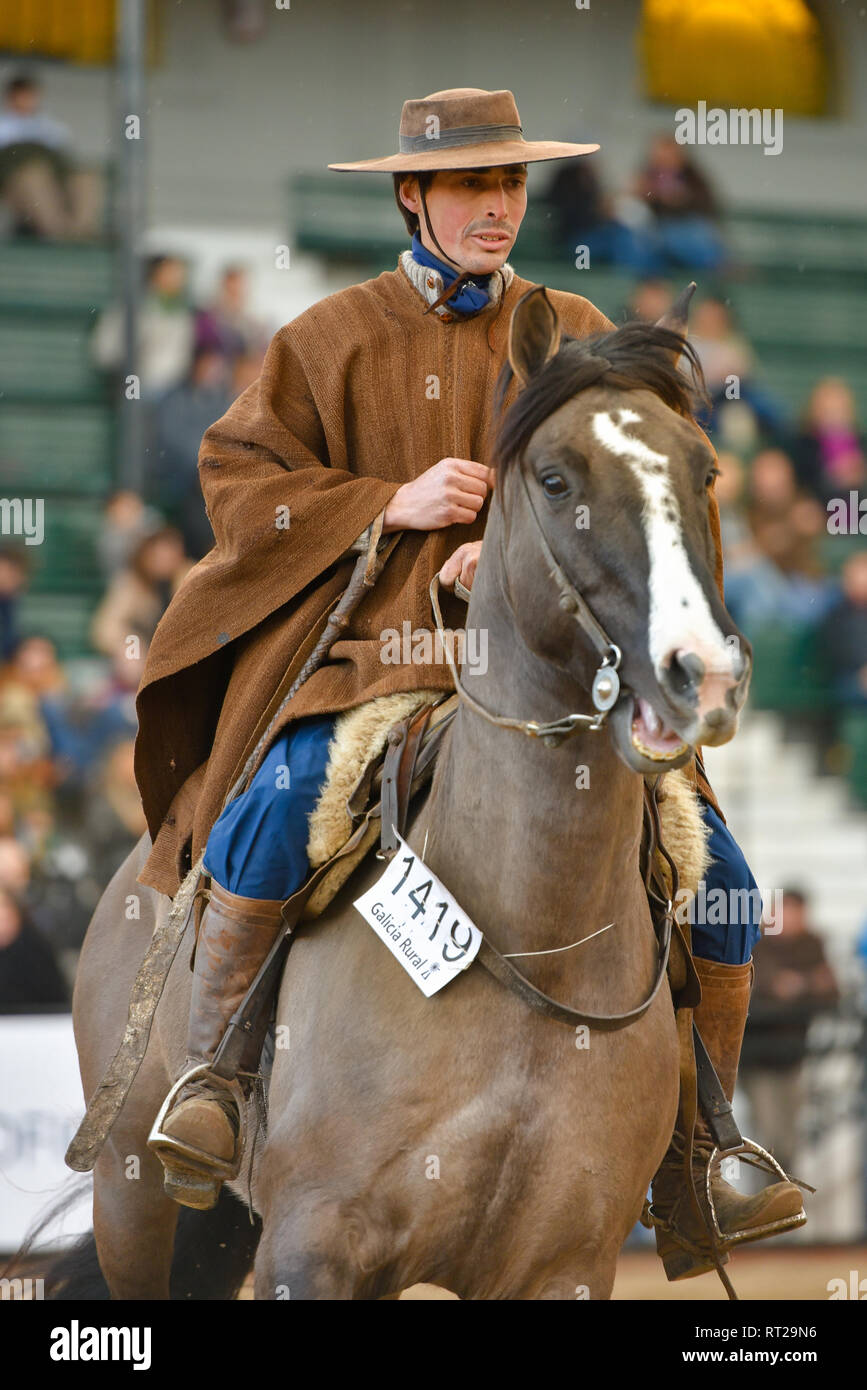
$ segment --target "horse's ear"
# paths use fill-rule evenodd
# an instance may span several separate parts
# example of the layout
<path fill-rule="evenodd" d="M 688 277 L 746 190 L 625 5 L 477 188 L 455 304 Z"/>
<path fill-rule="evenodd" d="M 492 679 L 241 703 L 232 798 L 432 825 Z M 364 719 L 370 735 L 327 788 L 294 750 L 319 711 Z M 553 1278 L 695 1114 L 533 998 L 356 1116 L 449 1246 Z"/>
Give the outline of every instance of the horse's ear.
<path fill-rule="evenodd" d="M 536 286 L 521 297 L 513 312 L 510 324 L 508 348 L 509 363 L 522 388 L 555 356 L 559 348 L 561 336 L 561 325 L 556 312 L 548 297 L 544 286 Z"/>
<path fill-rule="evenodd" d="M 680 293 L 669 308 L 657 321 L 656 325 L 676 332 L 686 337 L 688 330 L 688 319 L 689 307 L 692 296 L 696 289 L 696 282 L 692 281 Z M 680 354 L 679 352 L 675 354 L 675 363 L 679 360 Z"/>

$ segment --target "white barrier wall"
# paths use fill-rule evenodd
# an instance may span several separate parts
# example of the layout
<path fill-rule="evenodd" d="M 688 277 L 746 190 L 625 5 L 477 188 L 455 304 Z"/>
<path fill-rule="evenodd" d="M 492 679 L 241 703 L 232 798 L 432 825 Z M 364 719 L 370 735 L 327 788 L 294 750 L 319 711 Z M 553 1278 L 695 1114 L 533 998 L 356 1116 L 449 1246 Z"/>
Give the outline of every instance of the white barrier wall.
<path fill-rule="evenodd" d="M 81 1177 L 72 1173 L 63 1162 L 63 1154 L 85 1110 L 69 1013 L 33 1016 L 0 1016 L 0 1252 L 15 1251 L 38 1216 L 60 1196 L 62 1189 L 82 1184 Z M 45 1243 L 55 1247 L 91 1228 L 91 1205 L 87 1191 L 81 1201 L 46 1233 Z"/>

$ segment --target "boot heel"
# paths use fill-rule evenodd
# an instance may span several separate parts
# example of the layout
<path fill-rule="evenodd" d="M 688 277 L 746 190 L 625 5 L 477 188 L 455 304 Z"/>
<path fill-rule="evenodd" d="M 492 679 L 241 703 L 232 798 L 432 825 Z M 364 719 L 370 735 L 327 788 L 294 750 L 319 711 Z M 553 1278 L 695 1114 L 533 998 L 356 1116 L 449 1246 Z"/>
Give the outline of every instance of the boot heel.
<path fill-rule="evenodd" d="M 164 1193 L 181 1205 L 198 1210 L 209 1210 L 216 1206 L 219 1199 L 222 1181 L 212 1176 L 184 1169 L 164 1167 Z"/>
<path fill-rule="evenodd" d="M 242 1121 L 237 1135 L 232 1159 L 227 1161 L 165 1133 L 163 1125 L 180 1090 L 189 1083 L 207 1076 L 234 1097 L 240 1118 L 243 1100 L 237 1083 L 212 1077 L 207 1064 L 196 1066 L 181 1076 L 168 1093 L 157 1115 L 147 1141 L 148 1148 L 160 1161 L 164 1170 L 164 1193 L 181 1204 L 200 1210 L 209 1210 L 217 1203 L 223 1182 L 234 1180 L 239 1174 L 243 1144 Z"/>
<path fill-rule="evenodd" d="M 673 1282 L 715 1271 L 717 1266 L 704 1252 L 689 1249 L 674 1236 L 671 1231 L 657 1225 L 655 1229 L 656 1251 L 662 1262 L 667 1281 Z M 721 1250 L 718 1261 L 722 1265 L 729 1263 L 729 1254 Z"/>

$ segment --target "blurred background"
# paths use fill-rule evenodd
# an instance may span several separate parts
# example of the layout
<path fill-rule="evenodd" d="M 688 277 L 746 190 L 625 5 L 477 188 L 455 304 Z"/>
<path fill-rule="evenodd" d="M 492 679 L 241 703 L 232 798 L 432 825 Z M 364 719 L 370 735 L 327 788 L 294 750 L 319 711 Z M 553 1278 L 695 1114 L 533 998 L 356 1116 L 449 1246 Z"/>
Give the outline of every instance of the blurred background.
<path fill-rule="evenodd" d="M 698 280 L 690 327 L 714 403 L 703 422 L 717 449 L 729 610 L 756 647 L 752 699 L 737 740 L 707 756 L 709 775 L 764 894 L 773 929 L 761 943 L 738 1102 L 742 1126 L 818 1190 L 797 1247 L 867 1240 L 864 1031 L 867 948 L 867 275 L 867 16 L 840 0 L 595 0 L 562 5 L 423 3 L 236 0 L 21 0 L 0 17 L 0 1017 L 0 1250 L 14 1248 L 35 1211 L 64 1180 L 59 1158 L 82 1109 L 67 1014 L 78 949 L 100 891 L 145 827 L 133 776 L 134 698 L 149 640 L 178 582 L 212 544 L 195 472 L 201 434 L 257 376 L 268 340 L 279 326 L 328 293 L 393 267 L 407 240 L 388 177 L 338 175 L 324 166 L 393 150 L 402 101 L 451 85 L 513 89 L 527 137 L 599 142 L 602 150 L 587 159 L 530 166 L 529 209 L 511 262 L 521 276 L 588 297 L 614 321 L 657 318 L 686 281 Z M 758 108 L 775 117 L 774 138 L 747 144 L 677 143 L 677 110 Z"/>

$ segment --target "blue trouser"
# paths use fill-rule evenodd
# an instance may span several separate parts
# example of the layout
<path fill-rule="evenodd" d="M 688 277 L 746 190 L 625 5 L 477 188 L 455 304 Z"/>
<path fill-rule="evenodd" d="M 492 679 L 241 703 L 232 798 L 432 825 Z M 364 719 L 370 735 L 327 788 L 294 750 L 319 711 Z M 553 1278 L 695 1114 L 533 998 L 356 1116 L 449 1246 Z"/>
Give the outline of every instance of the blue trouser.
<path fill-rule="evenodd" d="M 224 889 L 244 897 L 283 901 L 303 885 L 311 869 L 306 851 L 309 816 L 316 804 L 325 776 L 336 715 L 304 718 L 289 726 L 273 744 L 247 790 L 228 805 L 215 824 L 208 839 L 203 867 Z M 705 877 L 706 900 L 714 906 L 713 921 L 696 921 L 692 927 L 692 949 L 697 956 L 721 963 L 740 964 L 749 960 L 759 935 L 760 908 L 756 908 L 758 893 L 751 893 L 748 912 L 742 910 L 743 896 L 732 890 L 756 890 L 756 883 L 738 846 L 718 815 L 702 800 L 702 810 L 712 832 L 709 846 L 713 861 Z M 724 892 L 725 910 L 718 908 L 719 888 Z"/>
<path fill-rule="evenodd" d="M 328 750 L 337 715 L 304 718 L 290 725 L 274 742 L 246 791 L 230 802 L 213 826 L 205 849 L 204 868 L 226 890 L 243 897 L 285 901 L 304 883 L 311 869 L 306 850 L 308 839 L 308 817 L 316 805 L 328 765 Z"/>
<path fill-rule="evenodd" d="M 712 828 L 709 846 L 712 862 L 704 877 L 704 894 L 697 897 L 690 913 L 692 949 L 695 956 L 715 962 L 736 965 L 748 962 L 760 935 L 761 905 L 756 882 L 737 843 L 718 815 L 706 802 L 701 801 L 704 820 Z"/>

